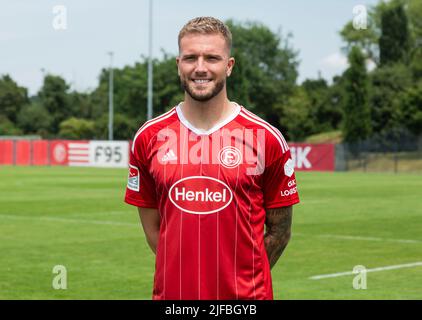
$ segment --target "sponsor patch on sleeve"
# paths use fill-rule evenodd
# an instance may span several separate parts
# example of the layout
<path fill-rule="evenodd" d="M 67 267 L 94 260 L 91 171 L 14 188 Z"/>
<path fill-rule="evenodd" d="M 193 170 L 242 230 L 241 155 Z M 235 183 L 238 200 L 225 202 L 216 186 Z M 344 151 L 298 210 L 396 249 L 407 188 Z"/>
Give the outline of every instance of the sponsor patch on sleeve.
<path fill-rule="evenodd" d="M 130 190 L 139 192 L 139 179 L 140 181 L 139 169 L 136 167 L 129 164 L 129 169 L 128 182 L 127 186 Z"/>
<path fill-rule="evenodd" d="M 294 171 L 294 164 L 292 160 L 293 159 L 288 159 L 285 164 L 284 167 L 284 172 L 286 176 L 291 177 L 293 175 Z"/>

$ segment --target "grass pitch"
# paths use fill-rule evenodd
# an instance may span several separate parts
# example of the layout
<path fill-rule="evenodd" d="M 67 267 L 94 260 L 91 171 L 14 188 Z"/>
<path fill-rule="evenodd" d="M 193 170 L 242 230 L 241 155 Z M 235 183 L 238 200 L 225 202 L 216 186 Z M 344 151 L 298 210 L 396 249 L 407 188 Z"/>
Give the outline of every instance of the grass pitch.
<path fill-rule="evenodd" d="M 146 243 L 135 208 L 123 203 L 127 171 L 118 169 L 51 167 L 0 167 L 0 299 L 151 299 L 154 258 Z M 367 273 L 366 289 L 357 290 L 353 288 L 354 274 L 316 280 L 311 280 L 312 276 L 352 271 L 354 266 L 363 264 L 367 269 L 422 262 L 422 176 L 405 174 L 357 173 L 297 173 L 298 186 L 302 203 L 294 207 L 293 235 L 290 243 L 272 272 L 275 299 L 422 299 L 422 266 L 379 271 Z M 67 271 L 67 290 L 56 290 L 51 286 L 55 275 L 52 268 L 57 265 L 64 265 Z"/>

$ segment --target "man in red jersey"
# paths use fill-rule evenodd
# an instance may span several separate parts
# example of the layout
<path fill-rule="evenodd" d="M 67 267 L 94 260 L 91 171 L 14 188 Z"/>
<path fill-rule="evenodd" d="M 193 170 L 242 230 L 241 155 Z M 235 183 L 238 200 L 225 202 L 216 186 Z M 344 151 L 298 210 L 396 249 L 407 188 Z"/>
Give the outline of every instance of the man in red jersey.
<path fill-rule="evenodd" d="M 224 23 L 212 17 L 201 17 L 189 21 L 179 33 L 179 55 L 176 60 L 181 83 L 185 91 L 184 101 L 166 113 L 145 123 L 136 133 L 132 145 L 125 201 L 137 207 L 148 244 L 156 255 L 153 299 L 273 299 L 273 293 L 270 269 L 275 265 L 290 239 L 292 215 L 292 205 L 299 202 L 293 165 L 288 145 L 278 130 L 237 103 L 227 100 L 226 78 L 230 76 L 235 62 L 231 55 L 231 33 Z"/>

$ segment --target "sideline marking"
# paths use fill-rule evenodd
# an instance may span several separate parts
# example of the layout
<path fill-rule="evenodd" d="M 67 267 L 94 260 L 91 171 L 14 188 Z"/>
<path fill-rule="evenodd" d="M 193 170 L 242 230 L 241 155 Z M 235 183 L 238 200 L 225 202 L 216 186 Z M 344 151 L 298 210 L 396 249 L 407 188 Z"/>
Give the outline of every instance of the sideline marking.
<path fill-rule="evenodd" d="M 324 234 L 320 234 L 322 235 L 317 235 L 313 237 L 326 238 L 332 238 L 346 240 L 350 240 L 369 241 L 388 242 L 407 243 L 422 243 L 422 241 L 421 240 L 401 239 L 392 239 L 375 237 L 353 236 L 346 235 Z M 293 233 L 292 236 L 307 236 L 307 235 L 300 233 Z"/>
<path fill-rule="evenodd" d="M 35 217 L 23 216 L 19 216 L 0 214 L 0 217 L 19 220 L 35 220 L 53 222 L 77 223 L 82 224 L 86 223 L 87 224 L 108 225 L 117 226 L 122 226 L 139 227 L 139 224 L 133 223 L 128 223 L 113 221 L 95 220 L 73 219 L 53 217 L 39 216 Z"/>
<path fill-rule="evenodd" d="M 410 263 L 406 264 L 396 265 L 381 267 L 369 269 L 365 269 L 367 273 L 372 272 L 377 272 L 381 271 L 390 270 L 413 267 L 422 266 L 422 262 L 413 262 L 415 263 Z M 327 278 L 331 278 L 349 275 L 352 275 L 357 274 L 350 271 L 346 272 L 343 272 L 330 274 L 320 275 L 309 277 L 309 279 L 314 280 L 318 280 Z"/>

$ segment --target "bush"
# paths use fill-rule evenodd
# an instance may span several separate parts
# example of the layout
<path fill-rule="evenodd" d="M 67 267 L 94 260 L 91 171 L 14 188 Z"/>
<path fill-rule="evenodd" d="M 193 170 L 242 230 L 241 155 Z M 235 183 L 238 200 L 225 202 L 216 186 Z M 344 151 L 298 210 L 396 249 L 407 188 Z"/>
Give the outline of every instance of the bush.
<path fill-rule="evenodd" d="M 83 119 L 79 119 L 74 117 L 68 119 L 61 122 L 59 126 L 60 132 L 59 130 L 59 135 L 61 138 L 72 139 L 92 139 L 94 136 L 94 122 L 90 120 Z"/>

